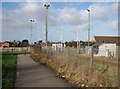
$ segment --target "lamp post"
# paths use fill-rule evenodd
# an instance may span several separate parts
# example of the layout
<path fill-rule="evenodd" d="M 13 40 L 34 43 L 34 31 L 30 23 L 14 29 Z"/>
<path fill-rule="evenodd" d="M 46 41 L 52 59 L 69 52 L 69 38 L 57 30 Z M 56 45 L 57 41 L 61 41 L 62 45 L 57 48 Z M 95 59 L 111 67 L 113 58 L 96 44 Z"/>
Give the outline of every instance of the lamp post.
<path fill-rule="evenodd" d="M 90 51 L 90 47 L 90 11 L 91 10 L 87 9 L 88 13 L 88 48 L 90 56 L 90 71 L 93 71 L 93 55 L 94 57 L 93 52 L 93 46 L 92 46 Z"/>
<path fill-rule="evenodd" d="M 32 24 L 34 21 L 34 19 L 32 19 L 30 20 L 31 24 L 31 30 L 30 37 L 31 35 L 30 41 L 32 45 L 32 28 L 33 30 Z"/>
<path fill-rule="evenodd" d="M 61 31 L 61 37 L 60 35 L 61 39 L 61 50 L 62 52 L 63 44 L 62 45 L 63 38 L 63 25 Z"/>
<path fill-rule="evenodd" d="M 44 6 L 46 10 L 46 21 L 45 34 L 45 44 L 47 48 L 48 35 L 48 9 L 50 6 L 51 5 L 47 3 L 47 4 L 44 5 Z"/>
<path fill-rule="evenodd" d="M 77 27 L 76 31 L 77 31 L 76 35 L 77 39 L 77 51 L 79 47 L 79 29 Z"/>
<path fill-rule="evenodd" d="M 90 11 L 91 10 L 87 9 L 88 13 L 88 50 L 90 47 Z"/>
<path fill-rule="evenodd" d="M 40 34 L 39 36 L 40 31 L 38 27 L 38 43 L 40 39 Z"/>

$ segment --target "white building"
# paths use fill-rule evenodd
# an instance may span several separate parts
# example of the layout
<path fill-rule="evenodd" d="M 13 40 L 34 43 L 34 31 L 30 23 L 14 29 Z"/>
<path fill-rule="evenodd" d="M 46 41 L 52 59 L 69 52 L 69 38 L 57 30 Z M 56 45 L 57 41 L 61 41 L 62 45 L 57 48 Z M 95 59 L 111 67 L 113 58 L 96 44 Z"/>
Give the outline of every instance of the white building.
<path fill-rule="evenodd" d="M 52 48 L 55 50 L 61 49 L 67 45 L 59 43 L 54 43 L 53 45 L 52 43 Z"/>
<path fill-rule="evenodd" d="M 120 41 L 120 39 L 119 41 L 120 37 L 118 36 L 94 36 L 94 39 L 93 37 L 92 42 L 96 43 L 94 45 L 94 52 L 96 56 L 102 56 L 109 57 L 113 57 L 118 58 L 118 49 Z"/>
<path fill-rule="evenodd" d="M 118 52 L 117 48 L 118 50 L 118 46 L 115 44 L 108 43 L 104 43 L 100 45 L 99 44 L 98 50 L 98 54 L 95 54 L 95 56 L 100 56 L 111 57 L 109 56 L 113 57 L 116 57 Z"/>

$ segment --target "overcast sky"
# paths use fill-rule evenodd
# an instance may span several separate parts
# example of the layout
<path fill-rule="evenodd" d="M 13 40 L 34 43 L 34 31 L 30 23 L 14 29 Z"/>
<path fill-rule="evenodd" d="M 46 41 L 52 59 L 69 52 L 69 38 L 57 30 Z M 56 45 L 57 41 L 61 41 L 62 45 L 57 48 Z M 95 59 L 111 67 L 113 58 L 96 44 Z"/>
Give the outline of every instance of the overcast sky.
<path fill-rule="evenodd" d="M 90 37 L 92 40 L 93 36 L 95 36 L 99 35 L 100 36 L 117 36 L 118 34 L 118 3 L 116 2 L 50 2 L 51 5 L 48 10 L 48 40 L 51 41 L 60 41 L 61 39 L 61 32 L 63 35 L 63 41 L 70 41 L 78 39 L 76 37 L 77 29 L 79 32 L 79 40 L 83 40 L 87 41 L 88 31 L 88 13 L 87 8 L 89 8 L 91 12 L 90 13 L 90 26 L 91 33 Z M 0 6 L 2 14 L 0 14 L 1 15 L 2 15 L 0 19 L 2 19 L 2 41 L 4 41 L 9 40 L 7 41 L 20 40 L 26 39 L 30 40 L 31 26 L 30 19 L 34 19 L 36 21 L 33 23 L 32 36 L 32 41 L 38 41 L 38 33 L 40 39 L 44 40 L 45 22 L 45 13 L 44 2 L 2 2 L 2 6 Z M 38 32 L 39 29 L 39 34 Z M 0 34 L 1 36 L 1 32 Z"/>

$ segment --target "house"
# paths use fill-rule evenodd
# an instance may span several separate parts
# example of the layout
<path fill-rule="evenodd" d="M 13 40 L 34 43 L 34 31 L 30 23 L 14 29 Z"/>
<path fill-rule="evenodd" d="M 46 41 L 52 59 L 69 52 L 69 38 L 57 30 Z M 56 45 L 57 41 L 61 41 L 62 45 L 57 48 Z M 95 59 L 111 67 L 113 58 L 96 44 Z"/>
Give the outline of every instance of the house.
<path fill-rule="evenodd" d="M 94 36 L 94 39 L 93 37 L 92 42 L 97 43 L 114 43 L 118 44 L 119 42 L 117 41 L 120 41 L 120 37 L 116 36 Z"/>
<path fill-rule="evenodd" d="M 4 44 L 3 42 L 1 46 L 4 47 L 9 47 L 11 45 L 7 42 L 4 42 Z"/>
<path fill-rule="evenodd" d="M 118 46 L 114 43 L 101 43 L 103 44 L 99 45 L 98 50 L 99 48 L 97 55 L 95 56 L 103 56 L 108 57 L 113 56 L 111 57 L 116 57 L 117 53 L 117 48 Z"/>
<path fill-rule="evenodd" d="M 118 47 L 120 46 L 119 42 L 120 44 L 119 38 L 120 40 L 120 37 L 114 36 L 94 36 L 93 40 L 91 41 L 95 43 L 94 46 L 93 44 L 95 56 L 104 56 L 108 57 L 112 56 L 113 57 L 117 57 L 118 53 L 117 55 L 118 51 Z"/>

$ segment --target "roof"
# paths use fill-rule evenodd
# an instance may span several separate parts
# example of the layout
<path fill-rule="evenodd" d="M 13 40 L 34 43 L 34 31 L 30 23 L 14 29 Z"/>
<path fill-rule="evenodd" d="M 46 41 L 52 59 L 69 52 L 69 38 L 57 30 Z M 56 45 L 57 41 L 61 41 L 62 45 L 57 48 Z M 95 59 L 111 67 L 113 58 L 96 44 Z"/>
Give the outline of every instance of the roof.
<path fill-rule="evenodd" d="M 3 47 L 9 47 L 9 43 L 5 42 L 7 43 L 3 43 L 2 46 Z"/>
<path fill-rule="evenodd" d="M 120 38 L 120 37 L 116 36 L 94 36 L 94 39 L 97 41 L 118 41 Z"/>
<path fill-rule="evenodd" d="M 120 44 L 120 36 L 94 36 L 94 41 L 96 42 L 100 41 L 103 42 L 103 41 L 107 43 L 117 43 L 115 44 L 120 45 L 119 42 Z"/>

